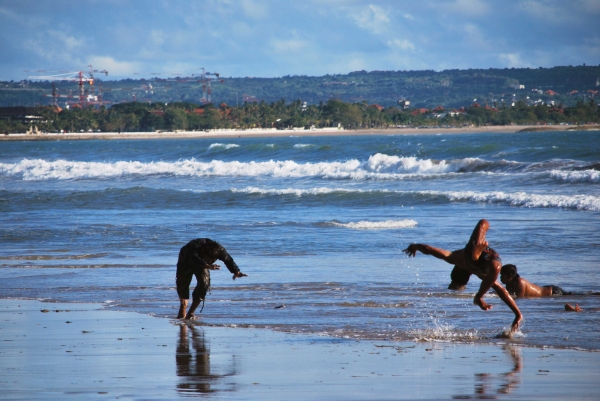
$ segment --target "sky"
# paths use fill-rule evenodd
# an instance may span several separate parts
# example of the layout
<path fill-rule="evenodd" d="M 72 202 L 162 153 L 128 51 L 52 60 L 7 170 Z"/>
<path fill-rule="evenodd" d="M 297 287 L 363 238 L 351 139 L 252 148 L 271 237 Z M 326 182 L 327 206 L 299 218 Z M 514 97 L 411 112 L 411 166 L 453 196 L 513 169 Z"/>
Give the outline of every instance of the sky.
<path fill-rule="evenodd" d="M 19 80 L 71 71 L 106 70 L 110 79 L 192 76 L 205 70 L 226 77 L 280 77 L 290 75 L 320 76 L 347 73 L 360 70 L 434 70 L 479 68 L 544 67 L 600 64 L 600 0 L 260 0 L 0 0 L 0 81 Z"/>

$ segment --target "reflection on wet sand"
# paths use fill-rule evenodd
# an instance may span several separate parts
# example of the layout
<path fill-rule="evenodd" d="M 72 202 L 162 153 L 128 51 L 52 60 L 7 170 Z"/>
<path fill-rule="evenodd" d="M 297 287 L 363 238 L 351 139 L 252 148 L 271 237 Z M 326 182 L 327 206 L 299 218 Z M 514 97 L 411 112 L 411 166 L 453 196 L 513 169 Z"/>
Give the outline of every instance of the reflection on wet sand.
<path fill-rule="evenodd" d="M 195 393 L 208 393 L 218 391 L 233 391 L 235 386 L 233 383 L 220 383 L 220 379 L 237 374 L 234 361 L 231 363 L 226 373 L 220 374 L 211 373 L 210 349 L 205 338 L 205 334 L 203 329 L 186 323 L 180 325 L 180 334 L 176 351 L 176 374 L 180 379 L 177 385 L 177 391 L 181 393 L 187 393 L 191 395 Z M 216 366 L 212 366 L 213 371 L 218 370 Z"/>
<path fill-rule="evenodd" d="M 511 370 L 502 374 L 480 373 L 475 374 L 474 395 L 453 395 L 452 399 L 497 399 L 499 395 L 506 394 L 510 394 L 513 390 L 518 388 L 521 382 L 520 374 L 522 369 L 522 362 L 521 347 L 512 345 L 506 345 L 502 348 L 510 355 L 513 365 Z"/>

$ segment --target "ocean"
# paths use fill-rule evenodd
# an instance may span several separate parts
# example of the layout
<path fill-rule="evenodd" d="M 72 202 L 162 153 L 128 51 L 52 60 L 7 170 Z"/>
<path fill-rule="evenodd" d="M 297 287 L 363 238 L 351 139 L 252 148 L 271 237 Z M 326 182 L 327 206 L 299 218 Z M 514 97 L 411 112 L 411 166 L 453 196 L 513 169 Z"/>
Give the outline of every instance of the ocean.
<path fill-rule="evenodd" d="M 389 135 L 251 138 L 0 142 L 0 298 L 36 299 L 49 302 L 100 303 L 105 307 L 174 319 L 178 309 L 174 272 L 179 249 L 193 238 L 208 237 L 221 243 L 248 277 L 234 280 L 225 267 L 212 273 L 212 288 L 198 324 L 214 326 L 249 327 L 361 340 L 434 341 L 480 343 L 512 342 L 524 345 L 600 350 L 600 133 L 592 131 L 570 132 L 443 134 L 431 130 L 421 135 Z M 471 303 L 481 281 L 473 276 L 465 292 L 448 291 L 452 266 L 427 255 L 408 258 L 401 251 L 414 241 L 452 250 L 464 247 L 476 223 L 484 217 L 491 224 L 487 239 L 505 263 L 517 264 L 521 276 L 538 285 L 557 285 L 577 295 L 517 300 L 525 321 L 513 340 L 497 338 L 512 322 L 513 314 L 494 293 L 485 297 L 494 309 L 484 312 Z M 564 303 L 579 304 L 583 313 L 565 313 Z"/>

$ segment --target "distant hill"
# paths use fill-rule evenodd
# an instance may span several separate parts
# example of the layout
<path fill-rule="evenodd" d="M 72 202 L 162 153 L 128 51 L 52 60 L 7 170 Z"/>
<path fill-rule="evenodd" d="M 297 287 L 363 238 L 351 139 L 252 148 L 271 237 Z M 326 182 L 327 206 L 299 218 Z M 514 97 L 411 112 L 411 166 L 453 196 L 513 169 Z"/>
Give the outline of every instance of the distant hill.
<path fill-rule="evenodd" d="M 216 80 L 211 82 L 212 102 L 218 104 L 224 102 L 231 106 L 241 105 L 245 102 L 263 101 L 269 103 L 284 99 L 288 102 L 299 100 L 312 104 L 337 99 L 347 102 L 365 102 L 388 107 L 396 104 L 402 99 L 409 100 L 411 107 L 433 108 L 437 106 L 448 108 L 457 108 L 475 103 L 492 105 L 509 104 L 518 100 L 524 100 L 530 104 L 553 101 L 568 106 L 597 95 L 600 88 L 600 66 L 589 66 L 533 68 L 478 69 L 434 71 L 357 71 L 346 74 L 338 74 L 315 77 L 307 76 L 287 76 L 275 78 L 224 78 L 222 83 Z M 194 78 L 177 77 L 172 79 L 126 80 L 96 82 L 96 88 L 102 87 L 104 100 L 108 106 L 117 103 L 136 101 L 145 102 L 187 102 L 200 104 L 203 92 L 201 82 Z M 23 106 L 46 105 L 51 103 L 52 86 L 49 81 L 0 82 L 0 106 Z M 78 88 L 75 82 L 55 82 L 59 105 L 63 107 L 66 101 L 77 101 Z"/>

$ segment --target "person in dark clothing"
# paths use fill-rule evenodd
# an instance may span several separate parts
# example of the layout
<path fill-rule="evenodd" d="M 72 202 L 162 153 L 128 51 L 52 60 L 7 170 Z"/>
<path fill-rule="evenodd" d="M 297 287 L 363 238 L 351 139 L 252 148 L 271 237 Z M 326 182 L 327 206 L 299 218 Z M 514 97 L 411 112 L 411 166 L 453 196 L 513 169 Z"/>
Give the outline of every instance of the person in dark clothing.
<path fill-rule="evenodd" d="M 424 244 L 411 244 L 402 251 L 410 257 L 416 256 L 417 252 L 433 256 L 455 266 L 454 269 L 460 269 L 462 285 L 465 285 L 468 280 L 468 274 L 474 274 L 482 280 L 480 287 L 474 298 L 474 303 L 484 310 L 493 308 L 483 300 L 483 296 L 492 288 L 514 313 L 515 317 L 512 324 L 512 331 L 516 331 L 522 320 L 522 315 L 515 302 L 506 289 L 496 281 L 502 265 L 498 253 L 488 246 L 486 239 L 486 234 L 489 228 L 488 220 L 482 219 L 477 224 L 465 248 L 453 251 L 449 251 Z"/>
<path fill-rule="evenodd" d="M 195 310 L 201 302 L 205 300 L 206 295 L 210 288 L 210 270 L 219 270 L 220 266 L 213 263 L 218 259 L 222 261 L 233 275 L 233 279 L 246 276 L 246 274 L 242 273 L 233 259 L 219 243 L 207 238 L 199 238 L 191 241 L 181 248 L 177 265 L 176 282 L 177 292 L 180 299 L 180 306 L 177 318 L 193 319 Z M 192 294 L 192 303 L 189 310 L 186 315 L 190 286 L 193 276 L 196 276 L 197 284 Z"/>
<path fill-rule="evenodd" d="M 534 284 L 523 278 L 518 274 L 516 265 L 508 264 L 501 267 L 500 279 L 503 284 L 505 284 L 506 288 L 509 293 L 518 297 L 543 297 L 557 295 L 573 295 L 573 292 L 568 292 L 557 286 L 553 285 L 541 286 Z"/>

